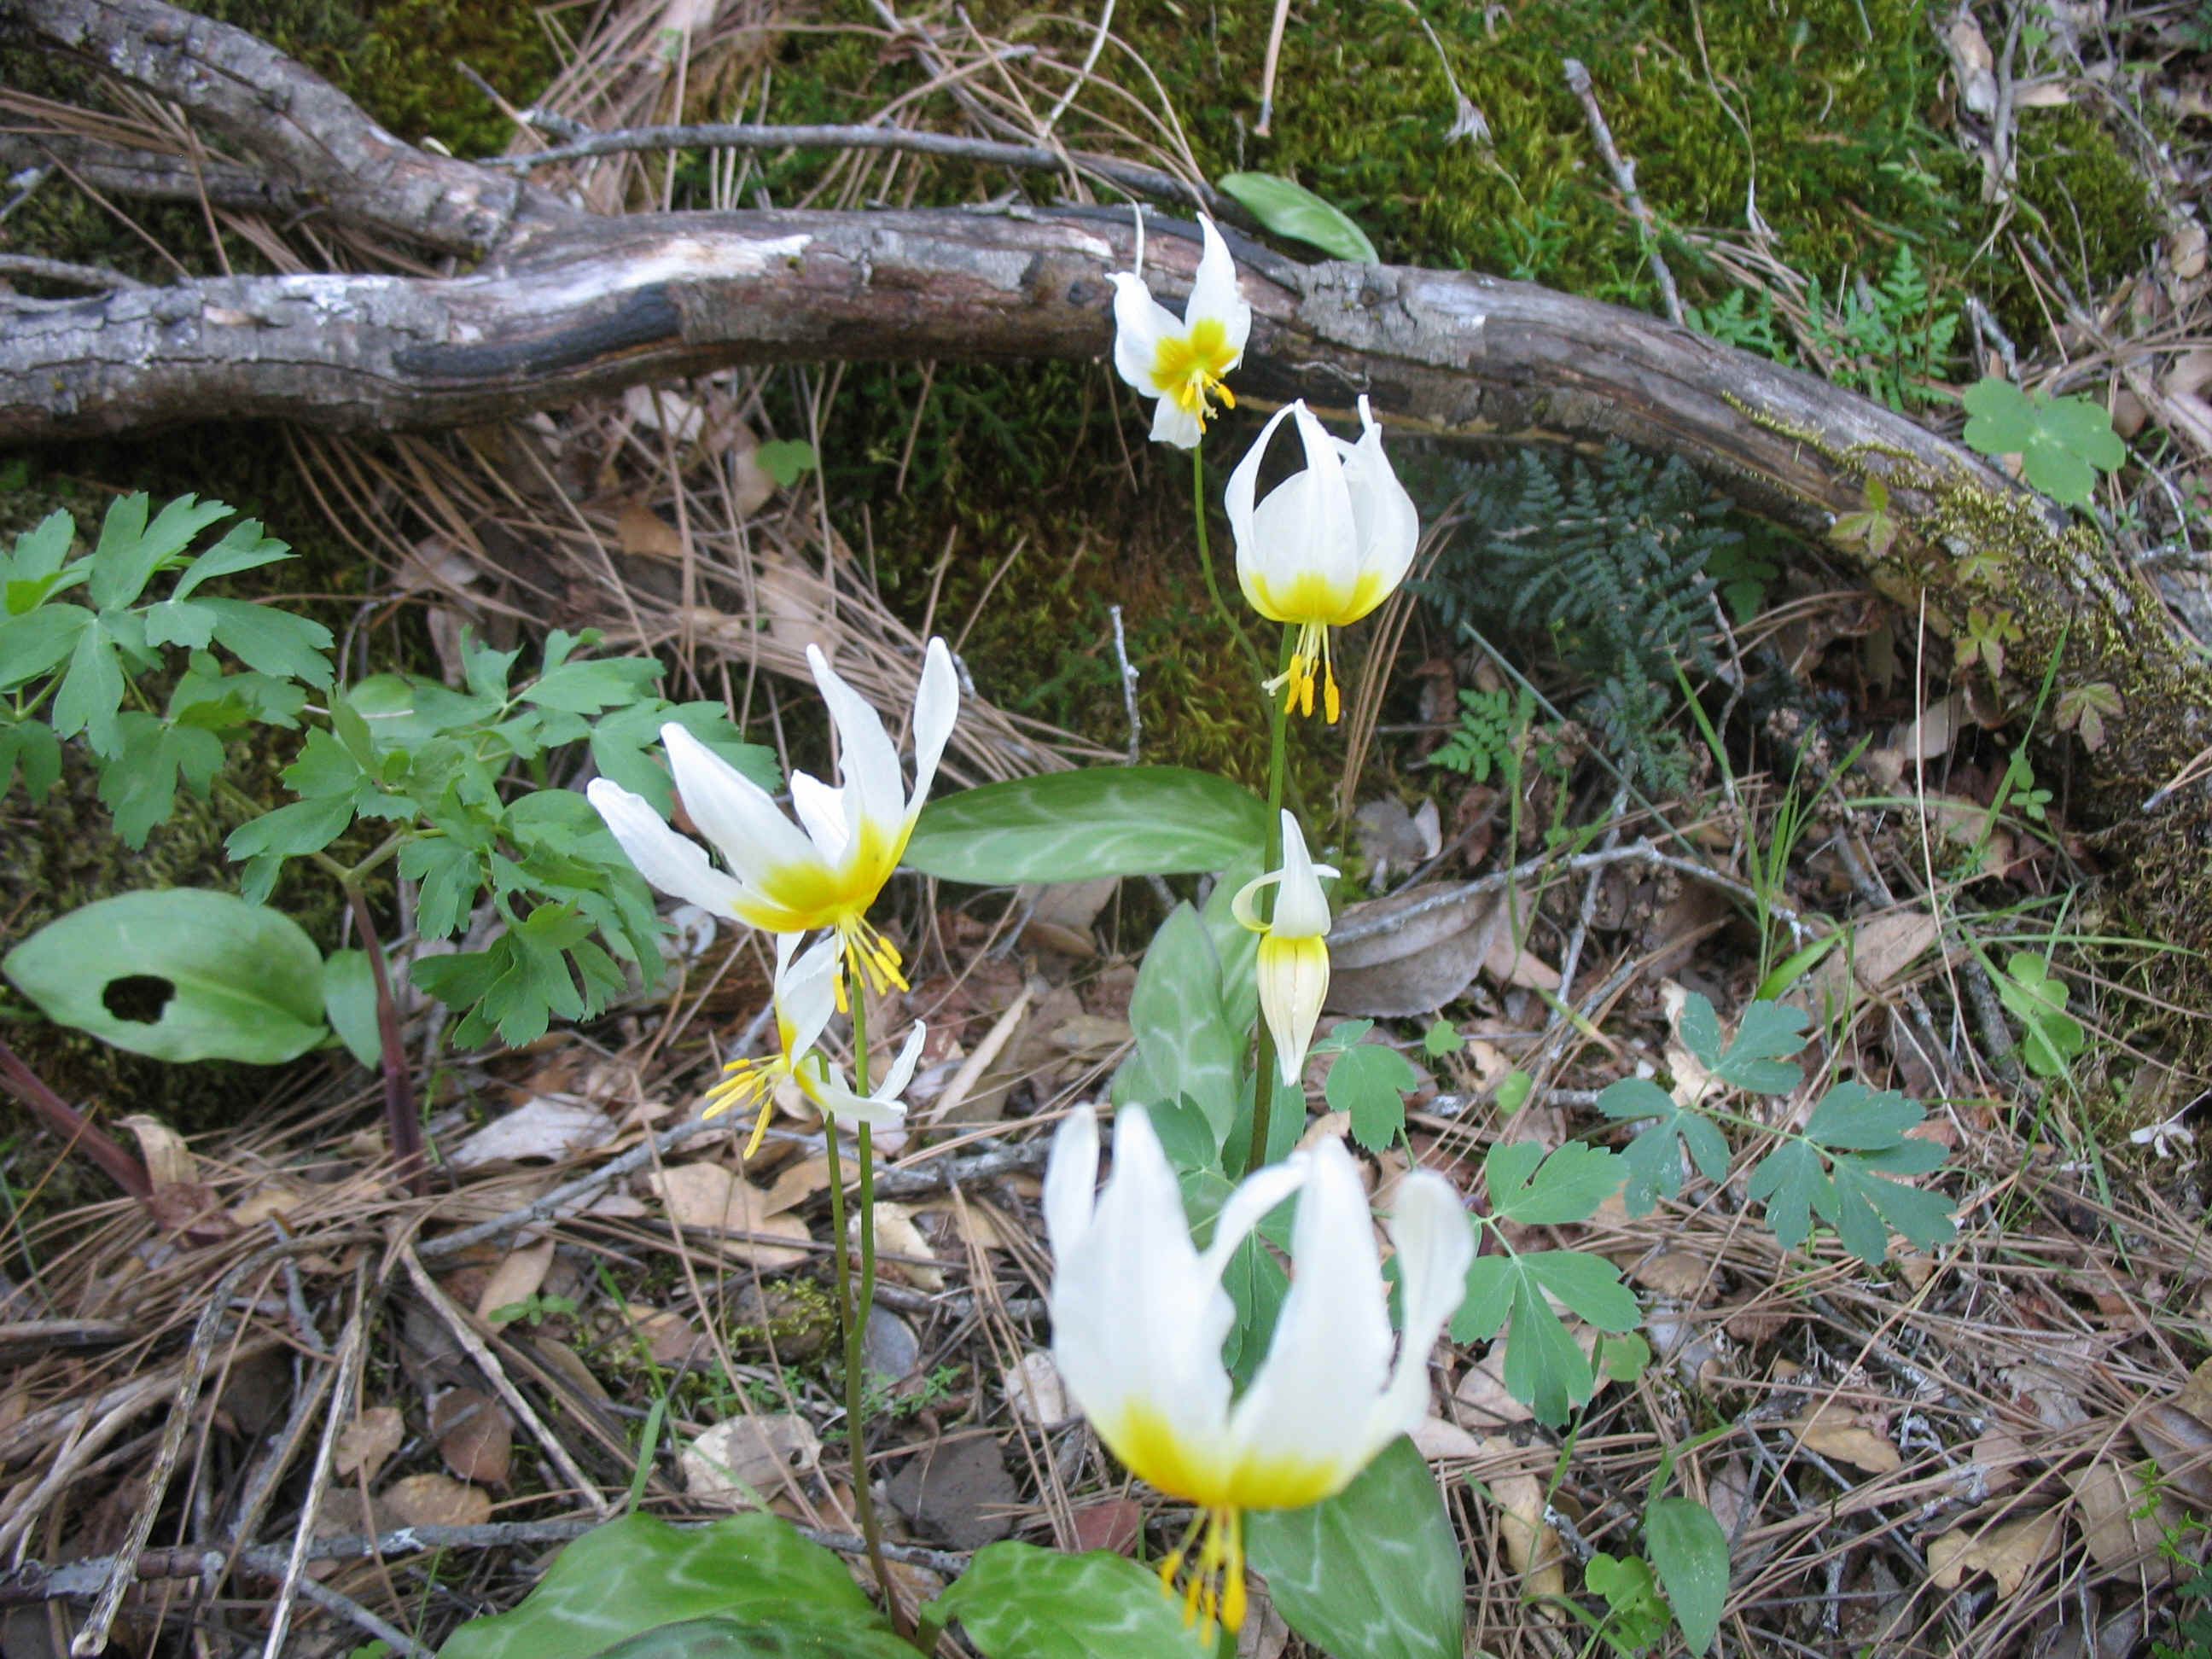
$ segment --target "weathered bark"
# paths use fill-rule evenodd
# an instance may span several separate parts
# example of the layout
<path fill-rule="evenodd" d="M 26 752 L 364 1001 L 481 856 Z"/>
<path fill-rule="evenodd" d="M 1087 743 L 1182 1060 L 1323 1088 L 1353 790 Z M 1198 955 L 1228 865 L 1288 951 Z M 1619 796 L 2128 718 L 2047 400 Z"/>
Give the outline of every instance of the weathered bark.
<path fill-rule="evenodd" d="M 443 279 L 326 275 L 195 282 L 62 302 L 16 301 L 0 338 L 0 443 L 123 432 L 184 420 L 271 416 L 342 431 L 471 423 L 732 364 L 844 358 L 1090 358 L 1110 345 L 1109 275 L 1134 259 L 1127 216 L 1103 210 L 682 214 L 590 219 L 489 171 L 399 145 L 328 87 L 246 37 L 148 0 L 0 0 L 0 26 L 37 28 L 191 106 L 340 218 L 485 257 L 474 273 Z M 2085 762 L 2083 805 L 2131 848 L 2167 851 L 2149 874 L 2191 893 L 2212 887 L 2203 863 L 2212 805 L 2202 785 L 2168 797 L 2151 817 L 2142 801 L 2212 746 L 2212 671 L 2136 571 L 1972 454 L 1899 415 L 1810 377 L 1620 307 L 1469 274 L 1289 261 L 1239 246 L 1244 292 L 1256 315 L 1238 392 L 1342 410 L 1364 394 L 1385 419 L 1440 434 L 1586 442 L 1609 438 L 1686 458 L 1741 503 L 1802 529 L 1948 633 L 1976 609 L 2006 611 L 2027 636 L 2008 653 L 2011 678 L 2031 690 L 2058 653 L 2057 690 L 2107 682 L 2122 700 L 2112 744 Z M 1155 234 L 1149 279 L 1171 294 L 1188 285 L 1194 248 Z M 1864 525 L 1870 477 L 1883 480 L 1887 502 L 1878 534 Z M 2212 938 L 2212 905 L 2191 903 L 2191 937 Z M 1862 517 L 1856 536 L 1837 534 L 1845 514 Z"/>

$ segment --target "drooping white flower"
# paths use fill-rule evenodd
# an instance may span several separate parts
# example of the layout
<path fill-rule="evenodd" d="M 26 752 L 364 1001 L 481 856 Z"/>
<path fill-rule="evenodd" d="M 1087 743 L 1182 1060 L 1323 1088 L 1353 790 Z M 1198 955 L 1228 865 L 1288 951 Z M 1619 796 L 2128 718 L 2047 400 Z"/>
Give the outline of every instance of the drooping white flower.
<path fill-rule="evenodd" d="M 807 658 L 842 743 L 842 787 L 834 788 L 802 772 L 789 780 L 798 825 L 787 819 L 767 793 L 676 723 L 660 732 L 678 794 L 692 820 L 720 854 L 727 872 L 715 868 L 702 848 L 671 828 L 645 799 L 606 779 L 593 780 L 586 792 L 633 863 L 654 888 L 777 934 L 834 929 L 844 954 L 876 987 L 904 986 L 897 951 L 866 921 L 866 914 L 902 856 L 957 718 L 959 687 L 950 653 L 940 638 L 929 641 L 914 709 L 915 783 L 910 796 L 904 787 L 897 750 L 868 702 L 831 670 L 818 647 L 809 646 Z"/>
<path fill-rule="evenodd" d="M 1282 811 L 1282 866 L 1247 884 L 1232 899 L 1232 914 L 1244 927 L 1263 935 L 1257 945 L 1255 977 L 1261 1008 L 1275 1043 L 1281 1082 L 1297 1084 L 1329 984 L 1329 957 L 1325 940 L 1331 924 L 1329 908 L 1318 878 L 1339 876 L 1336 867 L 1313 864 L 1297 818 L 1287 809 Z M 1261 888 L 1278 884 L 1272 918 L 1260 921 L 1255 901 Z"/>
<path fill-rule="evenodd" d="M 743 1156 L 749 1159 L 757 1152 L 770 1119 L 773 1096 L 779 1083 L 788 1079 L 826 1115 L 849 1122 L 886 1127 L 903 1121 L 901 1097 L 914 1072 L 926 1037 L 926 1026 L 917 1022 L 882 1084 L 863 1096 L 848 1086 L 843 1073 L 817 1048 L 836 1007 L 841 941 L 828 935 L 802 954 L 795 954 L 798 934 L 780 934 L 774 994 L 779 1050 L 773 1057 L 731 1062 L 725 1069 L 728 1077 L 708 1092 L 708 1118 L 758 1102 L 758 1116 Z"/>
<path fill-rule="evenodd" d="M 1200 1510 L 1192 1532 L 1200 1543 L 1185 1607 L 1236 1626 L 1244 1614 L 1243 1512 L 1304 1507 L 1339 1493 L 1382 1449 L 1423 1420 L 1429 1400 L 1428 1353 L 1460 1300 L 1474 1243 L 1457 1197 L 1440 1176 L 1417 1170 L 1401 1183 L 1390 1230 L 1401 1269 L 1405 1326 L 1395 1348 L 1368 1204 L 1350 1154 L 1334 1139 L 1248 1176 L 1222 1206 L 1204 1252 L 1191 1243 L 1176 1177 L 1141 1109 L 1124 1108 L 1116 1121 L 1112 1176 L 1095 1194 L 1099 1147 L 1095 1114 L 1084 1106 L 1060 1127 L 1042 1199 L 1055 1265 L 1051 1297 L 1054 1358 L 1062 1377 L 1107 1446 L 1134 1474 Z M 1232 1254 L 1267 1212 L 1297 1193 L 1291 1283 L 1267 1358 L 1243 1396 L 1234 1399 L 1220 1349 L 1236 1314 L 1221 1281 Z M 1163 1569 L 1164 1588 L 1181 1571 L 1192 1540 Z"/>
<path fill-rule="evenodd" d="M 1240 362 L 1253 319 L 1250 307 L 1239 295 L 1233 260 L 1212 219 L 1200 215 L 1203 250 L 1182 320 L 1153 300 L 1139 274 L 1114 272 L 1115 331 L 1115 362 L 1121 377 L 1141 394 L 1158 400 L 1151 439 L 1186 449 L 1195 448 L 1213 411 L 1209 398 L 1232 408 L 1236 400 L 1223 381 Z"/>
<path fill-rule="evenodd" d="M 1326 631 L 1364 618 L 1401 583 L 1410 567 L 1419 538 L 1418 513 L 1382 452 L 1381 433 L 1364 395 L 1358 403 L 1364 432 L 1356 444 L 1332 437 L 1301 399 L 1275 412 L 1231 477 L 1224 501 L 1236 544 L 1237 574 L 1247 600 L 1264 617 L 1298 629 L 1291 666 L 1269 689 L 1289 683 L 1297 708 L 1311 714 L 1316 670 L 1322 682 L 1327 719 L 1334 724 L 1341 708 Z M 1307 465 L 1254 504 L 1261 460 L 1276 428 L 1286 416 L 1295 420 Z"/>

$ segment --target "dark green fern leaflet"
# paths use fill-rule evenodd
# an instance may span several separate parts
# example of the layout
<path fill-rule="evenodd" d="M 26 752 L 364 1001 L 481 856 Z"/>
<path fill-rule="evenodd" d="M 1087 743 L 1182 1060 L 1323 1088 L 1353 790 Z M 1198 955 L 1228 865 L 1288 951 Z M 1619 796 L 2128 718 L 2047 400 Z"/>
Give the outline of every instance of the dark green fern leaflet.
<path fill-rule="evenodd" d="M 1422 588 L 1447 621 L 1468 632 L 1540 634 L 1585 689 L 1573 707 L 1632 781 L 1651 791 L 1674 791 L 1686 783 L 1687 758 L 1680 740 L 1666 729 L 1675 707 L 1678 669 L 1699 676 L 1716 667 L 1708 634 L 1717 626 L 1715 557 L 1742 538 L 1723 521 L 1732 504 L 1715 495 L 1679 458 L 1662 463 L 1614 444 L 1595 465 L 1524 449 L 1509 461 L 1482 465 L 1446 459 L 1422 479 L 1425 515 L 1455 499 L 1458 526 Z"/>

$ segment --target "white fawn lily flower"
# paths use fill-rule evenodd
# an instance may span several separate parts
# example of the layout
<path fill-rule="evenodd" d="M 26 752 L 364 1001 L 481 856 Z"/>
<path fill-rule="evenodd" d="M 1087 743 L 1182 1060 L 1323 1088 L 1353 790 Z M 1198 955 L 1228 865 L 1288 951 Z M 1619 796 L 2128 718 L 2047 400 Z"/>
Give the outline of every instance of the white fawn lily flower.
<path fill-rule="evenodd" d="M 1222 381 L 1240 363 L 1253 319 L 1250 307 L 1240 296 L 1232 257 L 1211 219 L 1200 215 L 1203 250 L 1182 320 L 1154 301 L 1139 274 L 1114 272 L 1115 331 L 1115 363 L 1121 378 L 1143 395 L 1158 400 L 1151 439 L 1185 449 L 1196 447 L 1213 412 L 1209 398 L 1232 408 L 1236 400 Z"/>
<path fill-rule="evenodd" d="M 1232 914 L 1244 927 L 1262 935 L 1257 945 L 1255 976 L 1261 1008 L 1275 1044 L 1282 1083 L 1297 1085 L 1327 991 L 1330 968 L 1326 937 L 1331 926 L 1330 911 L 1318 878 L 1340 875 L 1336 867 L 1313 864 L 1296 817 L 1287 809 L 1282 811 L 1282 867 L 1250 881 L 1233 896 Z M 1261 888 L 1279 885 L 1271 920 L 1263 921 L 1257 915 L 1256 899 Z"/>
<path fill-rule="evenodd" d="M 787 820 L 769 795 L 675 722 L 660 732 L 678 794 L 692 820 L 722 857 L 728 872 L 715 869 L 702 848 L 671 828 L 643 799 L 606 779 L 594 780 L 586 792 L 635 866 L 653 887 L 777 934 L 833 929 L 843 955 L 876 988 L 905 988 L 898 952 L 866 916 L 903 854 L 957 715 L 958 684 L 950 653 L 940 638 L 929 641 L 914 710 L 915 784 L 910 796 L 904 787 L 897 750 L 868 702 L 831 670 L 818 647 L 809 646 L 807 658 L 842 743 L 842 786 L 836 789 L 801 772 L 789 779 L 797 825 Z"/>
<path fill-rule="evenodd" d="M 1267 686 L 1271 692 L 1289 683 L 1294 704 L 1310 715 L 1318 670 L 1328 721 L 1338 721 L 1341 702 L 1330 655 L 1328 629 L 1359 621 L 1399 586 L 1411 565 L 1419 537 L 1418 513 L 1382 452 L 1380 430 L 1363 395 L 1358 404 L 1364 432 L 1357 443 L 1333 438 L 1300 399 L 1273 415 L 1226 485 L 1225 504 L 1235 541 L 1239 581 L 1249 602 L 1264 617 L 1298 629 L 1290 668 Z M 1307 465 L 1254 504 L 1261 462 L 1277 427 L 1286 416 L 1295 420 Z"/>
<path fill-rule="evenodd" d="M 1340 1493 L 1381 1449 L 1423 1420 L 1430 1401 L 1429 1352 L 1461 1298 L 1474 1241 L 1456 1194 L 1440 1176 L 1417 1170 L 1401 1182 L 1390 1231 L 1400 1266 L 1405 1324 L 1395 1348 L 1369 1207 L 1352 1156 L 1333 1139 L 1249 1176 L 1221 1207 L 1205 1251 L 1191 1243 L 1176 1175 L 1140 1108 L 1125 1108 L 1116 1119 L 1112 1176 L 1095 1196 L 1099 1140 L 1094 1112 L 1084 1106 L 1060 1126 L 1046 1178 L 1042 1203 L 1056 1267 L 1050 1297 L 1055 1364 L 1105 1444 L 1135 1475 L 1200 1511 L 1161 1574 L 1167 1592 L 1198 1545 L 1184 1595 L 1187 1617 L 1239 1626 L 1245 1612 L 1243 1513 L 1307 1506 Z M 1291 1283 L 1266 1360 L 1243 1397 L 1235 1399 L 1219 1352 L 1236 1315 L 1222 1280 L 1232 1253 L 1271 1209 L 1297 1193 Z"/>
<path fill-rule="evenodd" d="M 758 1150 L 772 1115 L 773 1097 L 779 1084 L 787 1079 L 828 1118 L 887 1127 L 902 1121 L 904 1110 L 899 1098 L 912 1076 L 926 1039 L 926 1027 L 917 1021 L 883 1084 L 864 1097 L 848 1086 L 842 1072 L 816 1048 L 836 1007 L 842 941 L 829 935 L 794 959 L 797 934 L 778 935 L 778 962 L 774 992 L 779 1045 L 775 1057 L 734 1061 L 726 1066 L 726 1079 L 709 1091 L 706 1118 L 758 1102 L 758 1116 L 743 1156 L 749 1160 Z"/>

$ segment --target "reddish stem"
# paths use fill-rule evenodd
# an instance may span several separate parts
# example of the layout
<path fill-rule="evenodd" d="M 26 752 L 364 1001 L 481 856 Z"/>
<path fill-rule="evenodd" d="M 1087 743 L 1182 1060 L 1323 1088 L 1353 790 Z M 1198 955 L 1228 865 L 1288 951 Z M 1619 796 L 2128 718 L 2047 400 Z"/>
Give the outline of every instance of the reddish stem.
<path fill-rule="evenodd" d="M 143 1200 L 151 1197 L 154 1184 L 140 1160 L 65 1102 L 3 1042 L 0 1042 L 0 1082 L 52 1132 L 71 1146 L 82 1151 L 130 1196 Z"/>
<path fill-rule="evenodd" d="M 375 989 L 387 1139 L 396 1160 L 398 1176 L 412 1197 L 425 1197 L 428 1191 L 428 1166 L 401 1027 L 387 973 L 385 959 L 363 895 L 349 884 L 344 890 L 370 966 Z"/>

